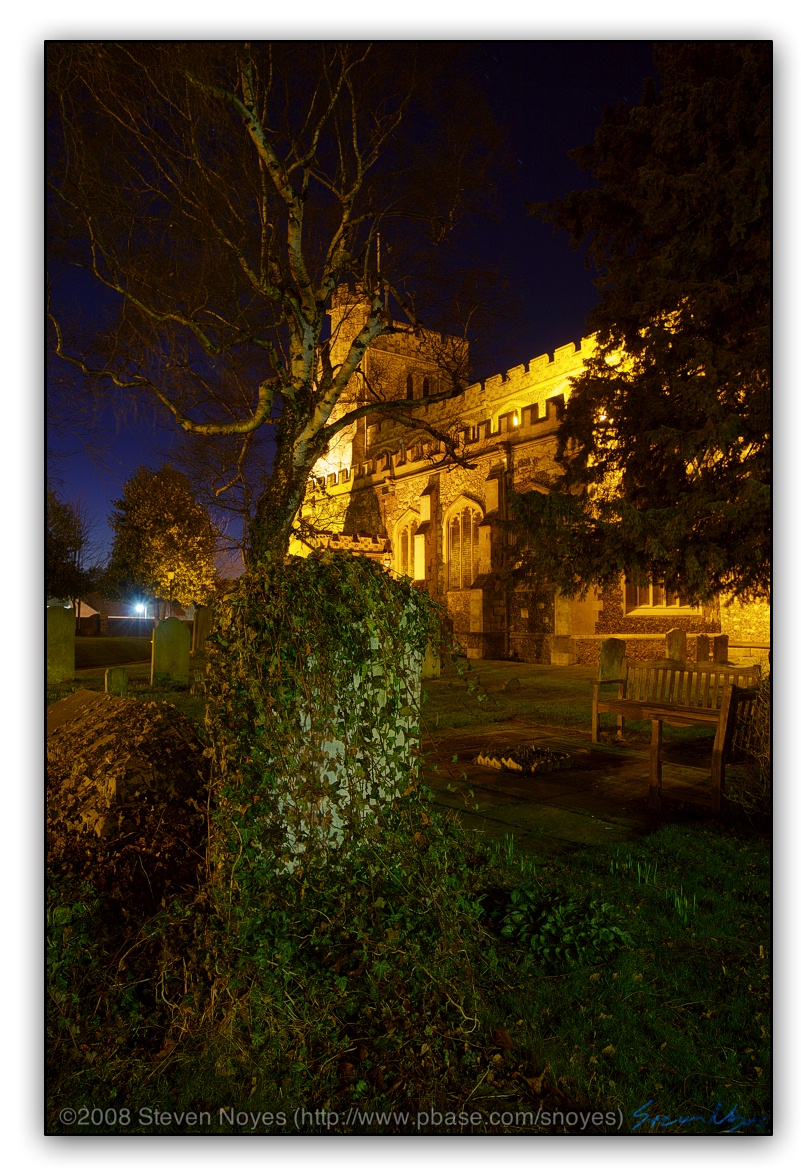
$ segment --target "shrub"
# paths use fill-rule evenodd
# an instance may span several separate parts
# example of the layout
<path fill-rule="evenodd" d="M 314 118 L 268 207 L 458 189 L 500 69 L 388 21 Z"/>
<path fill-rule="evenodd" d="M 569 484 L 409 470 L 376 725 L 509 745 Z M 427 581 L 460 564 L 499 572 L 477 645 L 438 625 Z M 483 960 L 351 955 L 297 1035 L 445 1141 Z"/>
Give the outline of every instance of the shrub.
<path fill-rule="evenodd" d="M 525 944 L 537 960 L 551 969 L 562 969 L 574 965 L 608 960 L 623 946 L 631 943 L 631 938 L 615 923 L 611 905 L 585 897 L 557 897 L 527 888 L 516 888 L 510 893 L 507 905 L 496 910 L 494 914 L 501 936 Z"/>

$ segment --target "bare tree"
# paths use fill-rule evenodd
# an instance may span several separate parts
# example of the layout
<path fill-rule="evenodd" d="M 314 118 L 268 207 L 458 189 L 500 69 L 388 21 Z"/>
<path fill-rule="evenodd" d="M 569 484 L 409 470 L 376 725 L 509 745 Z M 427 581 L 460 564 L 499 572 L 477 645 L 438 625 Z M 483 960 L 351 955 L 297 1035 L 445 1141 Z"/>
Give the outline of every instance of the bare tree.
<path fill-rule="evenodd" d="M 95 526 L 85 502 L 68 500 L 61 495 L 56 484 L 51 481 L 46 490 L 46 571 L 45 588 L 47 597 L 72 600 L 77 612 L 80 599 L 94 588 L 100 575 L 99 550 L 94 531 Z"/>
<path fill-rule="evenodd" d="M 68 44 L 50 45 L 51 225 L 54 271 L 50 319 L 55 353 L 82 375 L 132 396 L 147 393 L 195 442 L 219 441 L 219 489 L 238 484 L 251 513 L 247 548 L 253 563 L 284 556 L 311 469 L 339 433 L 370 413 L 398 411 L 398 402 L 354 379 L 374 341 L 393 332 L 389 304 L 416 330 L 425 293 L 434 287 L 432 253 L 444 249 L 458 216 L 475 208 L 489 187 L 497 138 L 453 46 L 396 44 Z M 104 296 L 101 327 L 76 333 L 70 267 L 90 272 Z M 331 331 L 329 311 L 336 290 L 358 286 L 365 309 L 355 325 L 345 314 Z M 465 382 L 457 370 L 428 401 L 452 398 Z M 245 475 L 248 458 L 265 454 L 264 432 L 270 465 Z M 424 402 L 402 402 L 404 415 L 415 414 Z"/>

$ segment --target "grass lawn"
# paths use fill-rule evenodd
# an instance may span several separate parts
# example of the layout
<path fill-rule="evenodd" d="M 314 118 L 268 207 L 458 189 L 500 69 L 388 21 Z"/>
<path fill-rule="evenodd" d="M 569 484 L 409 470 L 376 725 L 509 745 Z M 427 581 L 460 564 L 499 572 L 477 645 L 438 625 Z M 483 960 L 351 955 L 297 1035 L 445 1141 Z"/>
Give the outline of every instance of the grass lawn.
<path fill-rule="evenodd" d="M 524 943 L 503 940 L 491 927 L 483 941 L 485 966 L 471 1019 L 443 1018 L 419 1011 L 411 991 L 392 1029 L 366 1016 L 354 1025 L 335 1010 L 324 1039 L 276 1051 L 255 1040 L 259 1016 L 246 994 L 240 1017 L 223 1016 L 217 1027 L 193 1026 L 191 1020 L 167 1042 L 163 1014 L 143 991 L 140 970 L 116 971 L 114 991 L 91 984 L 98 967 L 79 969 L 81 1006 L 66 1004 L 76 971 L 54 961 L 54 1034 L 60 1065 L 49 1090 L 51 1132 L 68 1130 L 55 1118 L 62 1108 L 126 1107 L 135 1118 L 154 1103 L 175 1114 L 203 1108 L 211 1117 L 205 1132 L 247 1132 L 249 1123 L 232 1124 L 219 1110 L 284 1113 L 289 1127 L 260 1124 L 259 1131 L 332 1131 L 330 1117 L 294 1124 L 297 1106 L 337 1116 L 335 1133 L 416 1133 L 415 1115 L 433 1105 L 441 1115 L 465 1110 L 478 1117 L 471 1132 L 546 1134 L 552 1129 L 532 1124 L 535 1110 L 615 1114 L 611 1131 L 683 1134 L 770 1132 L 769 853 L 764 841 L 736 839 L 714 828 L 662 828 L 631 850 L 602 847 L 536 862 L 507 846 L 494 848 L 466 895 L 495 897 L 517 885 L 532 889 L 550 905 L 576 897 L 606 904 L 609 918 L 627 934 L 625 946 L 608 958 L 541 966 Z M 308 971 L 302 991 L 313 1001 L 322 989 Z M 408 1114 L 391 1122 L 367 1118 L 375 1110 Z M 154 1135 L 153 1126 L 134 1120 L 126 1130 Z M 101 1122 L 95 1130 L 120 1133 L 119 1124 Z M 189 1131 L 175 1119 L 161 1133 Z M 73 919 L 91 933 L 91 915 Z M 425 1130 L 449 1131 L 446 1120 Z M 569 1118 L 555 1129 L 570 1132 Z M 64 958 L 57 941 L 50 953 Z"/>
<path fill-rule="evenodd" d="M 117 665 L 126 665 L 133 662 L 149 662 L 151 655 L 150 637 L 76 637 L 76 669 L 101 668 Z"/>
<path fill-rule="evenodd" d="M 665 826 L 632 847 L 587 848 L 569 856 L 549 857 L 523 877 L 553 898 L 585 894 L 613 905 L 615 918 L 630 936 L 630 942 L 613 961 L 548 977 L 520 968 L 521 976 L 494 1005 L 489 1024 L 506 1028 L 514 1039 L 533 1050 L 557 1079 L 573 1080 L 585 1098 L 621 1108 L 630 1130 L 703 1134 L 718 1129 L 709 1119 L 719 1103 L 724 1117 L 735 1106 L 740 1117 L 770 1116 L 770 852 L 765 840 L 738 838 L 718 828 Z M 693 1123 L 654 1122 L 659 1117 L 700 1116 Z M 769 1117 L 753 1127 L 769 1131 Z"/>
<path fill-rule="evenodd" d="M 514 720 L 551 730 L 590 736 L 592 685 L 596 675 L 595 669 L 578 666 L 558 666 L 476 661 L 467 666 L 461 677 L 453 667 L 444 672 L 441 678 L 424 681 L 423 723 L 429 733 L 442 729 L 485 725 Z M 704 727 L 663 727 L 665 739 L 714 739 L 714 732 Z M 650 740 L 651 723 L 626 720 L 626 734 L 636 739 Z M 613 716 L 601 715 L 601 728 L 613 733 L 617 723 Z M 506 688 L 511 681 L 514 688 Z"/>
<path fill-rule="evenodd" d="M 202 737 L 204 730 L 205 697 L 199 692 L 193 692 L 197 686 L 187 687 L 179 684 L 165 683 L 150 684 L 151 643 L 148 637 L 78 637 L 76 641 L 76 677 L 74 681 L 49 685 L 45 694 L 48 706 L 81 688 L 104 693 L 106 668 L 123 664 L 128 670 L 129 697 L 141 701 L 167 702 L 173 705 L 196 725 Z M 193 682 L 195 677 L 202 678 L 204 663 L 202 656 L 190 659 Z"/>
<path fill-rule="evenodd" d="M 100 903 L 68 881 L 54 882 L 49 943 L 52 1072 L 48 1100 L 48 1131 L 73 1131 L 57 1117 L 63 1107 L 101 1109 L 92 1132 L 156 1134 L 428 1133 L 543 1134 L 580 1130 L 583 1115 L 604 1114 L 604 1131 L 686 1135 L 770 1132 L 770 841 L 752 831 L 700 824 L 663 827 L 630 845 L 593 846 L 539 857 L 517 851 L 513 840 L 486 844 L 457 827 L 441 870 L 477 921 L 478 942 L 463 941 L 475 979 L 471 1018 L 443 998 L 441 1014 L 422 1007 L 411 988 L 399 990 L 398 1002 L 384 1001 L 384 1020 L 332 1006 L 315 1030 L 292 1021 L 300 1038 L 269 1041 L 270 1025 L 247 985 L 228 1001 L 225 979 L 196 974 L 186 947 L 182 988 L 172 999 L 140 953 L 165 953 L 177 944 L 158 920 L 129 935 L 104 919 Z M 515 718 L 537 726 L 588 734 L 592 671 L 478 662 L 474 692 L 456 675 L 425 683 L 424 719 L 441 727 L 479 725 Z M 343 937 L 336 993 L 367 1001 L 371 972 L 405 946 L 402 906 L 374 893 L 371 885 L 360 890 L 368 923 L 356 939 Z M 185 691 L 150 690 L 145 666 L 133 666 L 131 697 L 172 702 L 199 725 L 205 699 Z M 330 982 L 309 966 L 300 981 L 288 976 L 282 1009 L 303 1016 L 304 1003 L 330 1000 Z M 538 906 L 511 937 L 502 935 L 521 889 Z M 424 979 L 443 980 L 453 958 L 445 953 L 427 965 Z M 217 1016 L 181 1002 L 219 997 Z M 623 942 L 601 952 L 607 925 L 622 930 Z M 174 919 L 189 922 L 195 909 L 174 904 Z M 181 1114 L 194 1111 L 209 1115 L 194 1128 Z M 561 1114 L 561 1120 L 533 1122 L 538 1111 Z M 166 1117 L 160 1126 L 145 1109 L 157 1106 Z M 503 690 L 511 672 L 521 688 Z M 433 1107 L 442 1121 L 417 1116 Z M 412 907 L 425 918 L 425 900 Z"/>

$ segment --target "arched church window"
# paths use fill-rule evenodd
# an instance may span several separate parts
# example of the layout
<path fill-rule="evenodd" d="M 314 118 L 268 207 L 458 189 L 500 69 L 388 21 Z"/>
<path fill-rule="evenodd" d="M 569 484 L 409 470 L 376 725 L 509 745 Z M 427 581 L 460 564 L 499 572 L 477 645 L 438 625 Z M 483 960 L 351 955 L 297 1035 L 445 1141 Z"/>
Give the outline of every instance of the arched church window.
<path fill-rule="evenodd" d="M 412 373 L 408 373 L 406 380 L 406 398 L 410 400 L 414 398 L 414 383 Z"/>
<path fill-rule="evenodd" d="M 478 507 L 468 504 L 449 518 L 447 528 L 448 566 L 448 589 L 463 589 L 471 587 L 478 573 L 479 547 L 479 528 L 483 518 Z"/>
<path fill-rule="evenodd" d="M 430 390 L 430 386 L 429 379 L 424 376 L 422 386 L 422 396 L 425 397 L 429 396 Z"/>
<path fill-rule="evenodd" d="M 415 573 L 414 552 L 414 539 L 418 525 L 417 520 L 411 519 L 399 530 L 396 542 L 396 570 L 399 574 L 414 578 Z"/>

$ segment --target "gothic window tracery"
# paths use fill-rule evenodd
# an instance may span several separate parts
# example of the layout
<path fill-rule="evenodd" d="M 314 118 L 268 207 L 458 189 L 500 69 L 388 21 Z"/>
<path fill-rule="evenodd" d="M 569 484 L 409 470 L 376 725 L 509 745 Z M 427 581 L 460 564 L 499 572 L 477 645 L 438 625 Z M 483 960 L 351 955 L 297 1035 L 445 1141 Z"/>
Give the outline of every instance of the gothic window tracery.
<path fill-rule="evenodd" d="M 415 551 L 414 540 L 418 525 L 417 519 L 409 519 L 398 531 L 395 545 L 396 551 L 396 571 L 401 575 L 415 578 Z"/>
<path fill-rule="evenodd" d="M 479 573 L 479 528 L 482 521 L 481 511 L 476 505 L 467 502 L 447 519 L 446 533 L 448 558 L 448 588 L 452 590 L 469 588 Z"/>

